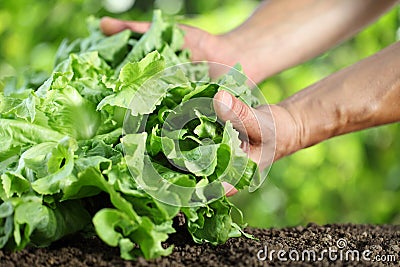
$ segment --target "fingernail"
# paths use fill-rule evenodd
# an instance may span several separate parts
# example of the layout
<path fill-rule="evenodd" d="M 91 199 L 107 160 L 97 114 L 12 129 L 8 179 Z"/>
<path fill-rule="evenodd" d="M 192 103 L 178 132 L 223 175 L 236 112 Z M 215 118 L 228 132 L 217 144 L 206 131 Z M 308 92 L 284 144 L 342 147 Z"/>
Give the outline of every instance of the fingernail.
<path fill-rule="evenodd" d="M 234 195 L 237 191 L 237 189 L 232 185 L 228 183 L 224 182 L 221 183 L 224 189 L 225 193 L 226 196 L 230 196 Z"/>
<path fill-rule="evenodd" d="M 222 113 L 227 114 L 231 112 L 232 106 L 232 97 L 229 93 L 225 91 L 221 91 L 222 96 L 219 104 L 220 110 Z"/>

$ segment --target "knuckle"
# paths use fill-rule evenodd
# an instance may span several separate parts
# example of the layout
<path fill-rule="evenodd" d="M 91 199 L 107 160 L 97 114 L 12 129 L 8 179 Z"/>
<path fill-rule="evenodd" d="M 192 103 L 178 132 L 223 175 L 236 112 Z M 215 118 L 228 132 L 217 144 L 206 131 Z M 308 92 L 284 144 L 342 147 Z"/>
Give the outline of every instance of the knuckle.
<path fill-rule="evenodd" d="M 232 110 L 236 118 L 241 121 L 247 120 L 249 115 L 249 108 L 244 104 L 240 102 L 237 102 L 233 105 Z"/>

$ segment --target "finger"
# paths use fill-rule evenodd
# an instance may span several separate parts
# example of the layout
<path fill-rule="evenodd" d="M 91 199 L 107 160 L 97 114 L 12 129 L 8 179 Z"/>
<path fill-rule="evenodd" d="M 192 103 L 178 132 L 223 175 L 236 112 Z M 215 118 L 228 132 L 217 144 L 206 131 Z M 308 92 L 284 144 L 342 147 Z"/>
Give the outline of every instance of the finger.
<path fill-rule="evenodd" d="M 218 117 L 225 122 L 229 120 L 232 124 L 234 128 L 240 132 L 242 136 L 246 137 L 252 144 L 261 142 L 261 129 L 260 124 L 255 113 L 256 111 L 226 91 L 220 90 L 214 97 L 214 108 L 216 112 Z"/>
<path fill-rule="evenodd" d="M 224 182 L 222 182 L 223 187 L 224 187 L 226 197 L 227 195 L 228 197 L 233 195 L 237 193 L 238 191 L 234 186 L 228 183 Z"/>
<path fill-rule="evenodd" d="M 125 21 L 112 18 L 108 17 L 103 17 L 100 22 L 100 28 L 103 32 L 103 33 L 107 35 L 111 35 L 122 31 L 126 29 L 129 29 L 134 32 L 140 33 L 144 33 L 150 28 L 151 24 L 150 22 Z"/>
<path fill-rule="evenodd" d="M 124 21 L 123 21 L 108 17 L 103 17 L 100 21 L 100 28 L 104 34 L 109 35 L 111 35 L 127 29 L 127 27 Z"/>
<path fill-rule="evenodd" d="M 131 21 L 127 21 L 125 22 L 128 28 L 134 32 L 139 33 L 143 33 L 147 32 L 150 28 L 151 27 L 151 23 L 149 22 L 145 22 Z"/>

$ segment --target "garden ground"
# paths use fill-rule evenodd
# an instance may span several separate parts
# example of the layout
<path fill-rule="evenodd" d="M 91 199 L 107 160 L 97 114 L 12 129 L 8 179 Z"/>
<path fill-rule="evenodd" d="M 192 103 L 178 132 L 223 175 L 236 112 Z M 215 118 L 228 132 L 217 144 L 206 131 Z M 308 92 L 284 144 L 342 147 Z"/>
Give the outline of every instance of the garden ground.
<path fill-rule="evenodd" d="M 249 239 L 244 237 L 229 239 L 225 245 L 213 246 L 209 244 L 198 245 L 193 242 L 184 227 L 170 238 L 165 245 L 174 244 L 173 254 L 165 257 L 148 261 L 140 257 L 135 261 L 125 261 L 119 258 L 119 249 L 109 247 L 96 237 L 89 238 L 75 237 L 59 241 L 47 248 L 29 248 L 18 252 L 0 251 L 0 266 L 14 266 L 18 267 L 29 266 L 73 266 L 77 267 L 90 266 L 226 266 L 279 266 L 283 265 L 298 266 L 391 266 L 399 266 L 400 260 L 400 225 L 370 225 L 336 224 L 320 226 L 311 223 L 304 227 L 302 226 L 278 229 L 265 229 L 247 228 L 246 231 L 258 239 Z M 296 262 L 289 259 L 300 259 Z M 316 259 L 312 259 L 314 251 Z"/>

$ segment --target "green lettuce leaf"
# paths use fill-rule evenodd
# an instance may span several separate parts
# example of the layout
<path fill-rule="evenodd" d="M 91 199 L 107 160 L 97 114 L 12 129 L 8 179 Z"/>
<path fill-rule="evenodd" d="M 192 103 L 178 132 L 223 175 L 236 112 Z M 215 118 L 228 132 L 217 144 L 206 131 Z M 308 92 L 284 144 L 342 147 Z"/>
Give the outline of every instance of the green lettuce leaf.
<path fill-rule="evenodd" d="M 23 80 L 9 79 L 0 82 L 0 248 L 21 249 L 29 245 L 44 246 L 67 235 L 92 227 L 100 238 L 110 246 L 119 247 L 122 259 L 135 259 L 140 256 L 150 259 L 170 254 L 174 247 L 163 244 L 174 231 L 173 220 L 180 212 L 188 219 L 186 225 L 195 242 L 208 242 L 214 245 L 224 243 L 228 238 L 246 235 L 241 229 L 244 223 L 233 221 L 233 213 L 242 215 L 225 196 L 222 181 L 230 182 L 239 190 L 260 179 L 257 166 L 241 149 L 239 135 L 230 122 L 223 124 L 218 121 L 211 100 L 219 90 L 228 90 L 249 105 L 257 103 L 239 66 L 216 81 L 210 81 L 207 64 L 189 64 L 190 52 L 182 49 L 184 32 L 171 21 L 163 17 L 159 11 L 155 11 L 151 28 L 141 37 L 126 31 L 107 37 L 100 32 L 98 19 L 88 19 L 89 37 L 61 44 L 56 56 L 56 63 L 50 78 L 29 71 Z"/>

